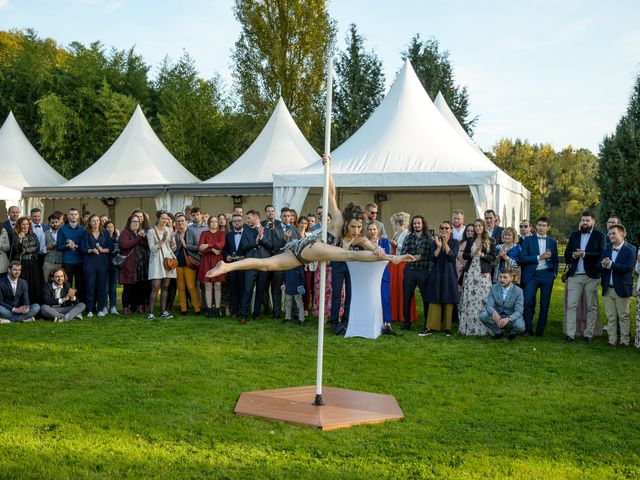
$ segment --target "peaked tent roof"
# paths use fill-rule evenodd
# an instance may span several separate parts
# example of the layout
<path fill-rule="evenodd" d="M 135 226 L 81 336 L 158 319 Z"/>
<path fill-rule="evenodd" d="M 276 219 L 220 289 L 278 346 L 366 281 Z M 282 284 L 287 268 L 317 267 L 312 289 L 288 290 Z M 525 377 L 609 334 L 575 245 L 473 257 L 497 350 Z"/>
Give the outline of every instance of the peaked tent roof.
<path fill-rule="evenodd" d="M 64 184 L 63 187 L 111 186 L 128 185 L 164 185 L 180 183 L 186 184 L 199 182 L 198 178 L 191 174 L 166 148 L 159 139 L 149 124 L 141 109 L 138 105 L 126 127 L 118 138 L 102 157 L 86 170 Z"/>
<path fill-rule="evenodd" d="M 285 171 L 303 168 L 318 160 L 319 156 L 306 139 L 291 116 L 282 98 L 280 98 L 270 118 L 261 132 L 251 145 L 236 161 L 223 171 L 202 183 L 209 184 L 227 184 L 240 183 L 244 184 L 259 183 L 272 183 L 272 172 Z"/>
<path fill-rule="evenodd" d="M 451 127 L 457 132 L 463 140 L 471 146 L 484 158 L 486 158 L 485 153 L 479 148 L 459 122 L 455 115 L 451 110 L 441 92 L 438 92 L 434 104 Z M 499 168 L 498 178 L 500 183 L 505 185 L 515 192 L 521 193 L 528 198 L 530 197 L 530 193 L 518 182 L 509 176 Z"/>
<path fill-rule="evenodd" d="M 11 111 L 0 129 L 0 169 L 2 173 L 0 184 L 11 189 L 20 190 L 25 187 L 34 186 L 52 186 L 61 184 L 67 180 L 54 170 L 38 153 L 26 137 L 17 122 Z"/>
<path fill-rule="evenodd" d="M 367 121 L 346 141 L 332 153 L 332 168 L 336 186 L 395 187 L 444 186 L 495 183 L 499 170 L 486 156 L 481 156 L 468 142 L 461 142 L 459 135 L 447 122 L 437 109 L 422 86 L 409 61 L 406 61 L 385 98 Z M 322 186 L 322 162 L 318 161 L 312 165 L 296 172 L 274 174 L 274 186 Z"/>

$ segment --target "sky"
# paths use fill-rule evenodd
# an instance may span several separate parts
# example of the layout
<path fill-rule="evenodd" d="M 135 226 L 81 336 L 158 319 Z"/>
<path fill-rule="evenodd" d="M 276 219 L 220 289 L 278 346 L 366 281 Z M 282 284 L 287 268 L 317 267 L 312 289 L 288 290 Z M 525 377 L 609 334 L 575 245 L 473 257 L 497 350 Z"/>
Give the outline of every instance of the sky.
<path fill-rule="evenodd" d="M 374 51 L 382 59 L 388 88 L 402 65 L 401 54 L 414 34 L 437 39 L 442 49 L 449 51 L 456 83 L 468 88 L 471 114 L 478 116 L 474 141 L 487 151 L 501 138 L 518 138 L 535 143 L 549 143 L 555 148 L 588 148 L 596 154 L 604 135 L 612 132 L 626 108 L 634 81 L 640 71 L 640 3 L 636 0 L 589 1 L 585 0 L 531 0 L 526 2 L 461 0 L 329 0 L 329 13 L 338 25 L 338 48 L 344 49 L 347 29 L 352 22 L 365 38 L 367 49 Z M 0 0 L 0 30 L 32 28 L 42 37 L 52 37 L 64 47 L 73 41 L 88 43 L 99 40 L 105 45 L 123 49 L 134 47 L 150 66 L 157 67 L 165 56 L 176 59 L 185 51 L 192 56 L 201 75 L 207 79 L 218 73 L 229 86 L 232 82 L 230 55 L 241 28 L 232 14 L 233 0 L 184 0 L 180 2 L 159 0 Z"/>

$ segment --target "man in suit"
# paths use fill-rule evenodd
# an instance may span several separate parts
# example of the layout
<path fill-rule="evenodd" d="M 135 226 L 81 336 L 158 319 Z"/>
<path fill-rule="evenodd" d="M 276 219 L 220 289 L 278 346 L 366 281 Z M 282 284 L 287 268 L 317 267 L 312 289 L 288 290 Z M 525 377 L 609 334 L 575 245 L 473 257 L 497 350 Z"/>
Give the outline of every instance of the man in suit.
<path fill-rule="evenodd" d="M 7 231 L 9 239 L 9 243 L 12 244 L 13 236 L 13 229 L 15 226 L 16 221 L 20 218 L 20 209 L 16 206 L 10 206 L 7 212 L 9 219 L 2 223 L 2 225 Z"/>
<path fill-rule="evenodd" d="M 272 229 L 273 228 L 281 225 L 281 221 L 275 218 L 276 214 L 275 207 L 270 204 L 264 207 L 265 215 L 265 219 L 261 221 L 261 225 L 266 228 Z"/>
<path fill-rule="evenodd" d="M 486 224 L 486 228 L 489 235 L 496 241 L 496 245 L 503 243 L 501 237 L 504 229 L 496 224 L 497 216 L 494 210 L 489 209 L 484 212 L 484 219 Z"/>
<path fill-rule="evenodd" d="M 271 256 L 271 252 L 270 235 L 265 235 L 265 228 L 260 225 L 260 213 L 255 210 L 249 210 L 247 214 L 248 227 L 243 230 L 239 251 L 243 253 L 243 256 L 249 258 L 267 258 Z M 260 308 L 267 277 L 266 272 L 254 269 L 245 271 L 243 292 L 240 310 L 241 324 L 247 323 L 249 313 L 250 305 L 254 289 L 255 287 L 255 295 L 253 313 L 253 320 L 260 320 Z"/>
<path fill-rule="evenodd" d="M 617 225 L 622 225 L 621 219 L 614 215 L 610 215 L 607 221 L 607 232 L 612 226 Z M 636 252 L 636 247 L 627 240 L 625 236 L 624 245 L 630 248 Z M 607 234 L 606 239 L 606 246 L 608 249 L 611 245 L 611 242 Z"/>
<path fill-rule="evenodd" d="M 525 238 L 522 247 L 520 262 L 522 269 L 522 276 L 524 283 L 524 315 L 526 334 L 534 335 L 533 324 L 537 292 L 540 290 L 540 306 L 535 335 L 543 336 L 546 325 L 553 286 L 558 270 L 558 264 L 557 241 L 547 235 L 550 220 L 546 217 L 540 217 L 536 223 L 537 234 Z"/>
<path fill-rule="evenodd" d="M 40 311 L 40 306 L 36 303 L 30 304 L 28 292 L 28 284 L 24 279 L 20 278 L 21 270 L 21 265 L 19 261 L 11 261 L 7 276 L 0 278 L 0 324 L 5 324 L 19 322 L 29 322 L 33 321 L 33 317 Z"/>
<path fill-rule="evenodd" d="M 76 298 L 76 290 L 72 288 L 67 281 L 67 276 L 65 272 L 62 268 L 58 268 L 51 272 L 50 279 L 44 284 L 41 311 L 43 318 L 51 319 L 55 322 L 61 322 L 71 320 L 75 318 L 82 319 L 82 313 L 85 309 L 85 304 L 78 302 Z"/>
<path fill-rule="evenodd" d="M 274 290 L 273 286 L 274 276 L 276 277 L 276 280 L 280 280 L 278 284 L 281 285 L 284 272 L 266 272 L 266 280 L 263 298 L 264 314 L 269 314 L 271 305 L 269 291 Z M 266 235 L 270 235 L 273 229 L 281 227 L 281 221 L 275 218 L 276 212 L 275 207 L 270 204 L 265 206 L 264 210 L 265 212 L 265 219 L 261 221 L 262 227 L 266 229 Z M 277 314 L 279 317 L 279 310 L 275 310 L 275 296 L 274 298 L 274 305 L 273 314 L 275 319 Z M 275 252 L 271 251 L 272 256 Z M 278 302 L 279 307 L 281 302 Z"/>
<path fill-rule="evenodd" d="M 519 225 L 520 237 L 518 243 L 521 247 L 525 238 L 534 234 L 533 228 L 528 218 L 521 220 Z"/>
<path fill-rule="evenodd" d="M 515 339 L 517 335 L 525 332 L 525 326 L 523 314 L 524 310 L 524 297 L 522 289 L 513 283 L 513 271 L 506 269 L 499 274 L 499 283 L 492 285 L 487 300 L 487 309 L 480 314 L 480 321 L 494 334 L 493 339 L 497 340 L 503 336 L 502 329 L 509 329 L 509 340 Z"/>
<path fill-rule="evenodd" d="M 593 212 L 586 211 L 582 213 L 579 229 L 571 234 L 565 250 L 565 262 L 568 267 L 566 287 L 567 291 L 567 315 L 565 340 L 571 342 L 575 339 L 577 309 L 583 295 L 585 295 L 587 306 L 587 322 L 584 332 L 585 341 L 590 341 L 597 323 L 598 313 L 597 295 L 600 278 L 599 264 L 602 253 L 605 248 L 605 234 L 595 229 L 595 216 Z"/>
<path fill-rule="evenodd" d="M 49 227 L 44 236 L 45 244 L 44 242 L 45 251 L 43 265 L 43 275 L 45 279 L 48 279 L 52 271 L 62 266 L 62 252 L 57 247 L 57 235 L 62 222 L 62 212 L 56 211 L 50 214 L 48 218 Z"/>
<path fill-rule="evenodd" d="M 283 253 L 283 249 L 290 240 L 300 239 L 300 232 L 291 222 L 293 218 L 293 212 L 287 207 L 283 207 L 280 215 L 281 219 L 278 223 L 274 223 L 272 227 L 268 229 L 267 233 L 270 237 L 269 242 L 271 245 L 271 255 L 277 255 Z M 278 271 L 267 272 L 267 282 L 264 295 L 266 300 L 267 308 L 269 303 L 269 287 L 271 296 L 273 308 L 273 318 L 276 319 L 280 318 L 282 306 L 282 295 L 281 291 L 284 280 L 284 272 Z"/>
<path fill-rule="evenodd" d="M 629 345 L 630 335 L 630 318 L 629 311 L 631 298 L 633 294 L 633 272 L 635 264 L 635 251 L 623 243 L 627 232 L 623 225 L 614 225 L 607 231 L 611 245 L 602 252 L 600 266 L 602 273 L 601 285 L 607 322 L 608 341 L 610 346 L 615 346 L 618 338 L 618 325 L 620 332 L 620 347 L 624 348 Z"/>
<path fill-rule="evenodd" d="M 231 221 L 231 230 L 225 234 L 225 245 L 222 252 L 225 262 L 229 263 L 243 259 L 245 256 L 242 243 L 242 238 L 244 233 L 245 227 L 243 218 L 241 214 L 233 214 Z M 236 318 L 240 313 L 240 308 L 244 287 L 244 283 L 245 271 L 232 271 L 227 274 L 226 281 L 228 283 L 230 292 L 230 310 L 232 318 Z"/>
<path fill-rule="evenodd" d="M 49 229 L 49 225 L 42 223 L 42 209 L 35 207 L 30 210 L 30 217 L 32 229 L 33 232 L 38 239 L 40 247 L 37 257 L 39 270 L 40 270 L 41 275 L 43 271 L 44 257 L 47 250 L 45 239 L 45 234 Z M 47 278 L 43 276 L 43 281 Z"/>
<path fill-rule="evenodd" d="M 378 216 L 378 204 L 371 202 L 365 206 L 365 210 L 366 216 L 364 220 L 363 231 L 367 232 L 366 231 L 369 223 L 374 222 L 378 227 L 380 234 L 380 238 L 387 238 L 387 236 L 383 222 L 377 220 Z"/>

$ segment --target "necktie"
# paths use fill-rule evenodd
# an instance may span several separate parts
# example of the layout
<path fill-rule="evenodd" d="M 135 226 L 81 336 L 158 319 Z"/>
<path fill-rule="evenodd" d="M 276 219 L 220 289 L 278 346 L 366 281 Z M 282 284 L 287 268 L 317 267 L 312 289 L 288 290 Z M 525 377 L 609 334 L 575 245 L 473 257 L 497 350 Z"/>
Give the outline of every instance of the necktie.
<path fill-rule="evenodd" d="M 33 227 L 36 228 L 42 228 L 42 225 L 40 224 L 34 224 Z"/>
<path fill-rule="evenodd" d="M 612 250 L 616 252 L 619 252 L 620 250 L 620 248 L 613 248 Z"/>

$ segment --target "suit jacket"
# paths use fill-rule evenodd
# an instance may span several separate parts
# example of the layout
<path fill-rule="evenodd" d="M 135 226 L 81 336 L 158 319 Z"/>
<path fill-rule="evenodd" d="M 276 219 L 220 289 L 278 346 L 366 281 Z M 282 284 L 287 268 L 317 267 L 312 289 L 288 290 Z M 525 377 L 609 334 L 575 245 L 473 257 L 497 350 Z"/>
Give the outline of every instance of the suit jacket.
<path fill-rule="evenodd" d="M 8 235 L 10 244 L 12 243 L 13 237 L 13 227 L 10 222 L 10 220 L 6 220 L 6 221 L 2 223 L 2 227 L 6 230 Z"/>
<path fill-rule="evenodd" d="M 235 241 L 235 235 L 233 230 L 225 234 L 225 246 L 223 250 L 223 256 L 225 260 L 227 256 L 233 256 L 253 258 L 266 258 L 271 256 L 271 251 L 270 236 L 265 228 L 265 233 L 262 239 L 258 241 L 258 231 L 254 228 L 243 226 L 239 247 L 236 250 Z"/>
<path fill-rule="evenodd" d="M 494 228 L 491 237 L 495 240 L 496 244 L 499 244 L 503 243 L 501 237 L 504 230 L 504 228 L 499 226 L 494 226 Z"/>
<path fill-rule="evenodd" d="M 523 290 L 513 283 L 510 288 L 504 301 L 503 302 L 502 287 L 499 283 L 491 286 L 487 300 L 486 312 L 491 316 L 495 310 L 500 314 L 501 318 L 509 317 L 514 321 L 523 319 L 524 301 Z"/>
<path fill-rule="evenodd" d="M 287 242 L 284 231 L 284 226 L 280 224 L 268 230 L 270 237 L 269 241 L 271 245 L 271 253 L 276 254 L 281 253 L 283 249 Z M 289 225 L 292 233 L 290 239 L 291 240 L 296 240 L 301 238 L 299 230 L 295 226 Z M 265 231 L 265 235 L 268 233 Z"/>
<path fill-rule="evenodd" d="M 520 263 L 522 267 L 522 280 L 525 283 L 533 278 L 537 269 L 538 263 L 537 257 L 543 252 L 539 252 L 538 238 L 537 234 L 532 236 L 526 237 L 521 250 Z M 552 272 L 555 278 L 558 272 L 558 262 L 557 241 L 547 235 L 546 238 L 546 249 L 550 250 L 552 255 L 546 261 L 548 270 Z"/>
<path fill-rule="evenodd" d="M 14 308 L 23 306 L 30 305 L 28 293 L 28 285 L 25 279 L 19 278 L 17 281 L 17 286 L 15 296 L 7 275 L 4 277 L 0 278 L 0 305 L 10 310 Z"/>
<path fill-rule="evenodd" d="M 602 294 L 605 295 L 610 286 L 610 280 L 613 275 L 613 288 L 618 296 L 624 298 L 633 296 L 633 272 L 636 260 L 634 250 L 624 244 L 618 253 L 615 261 L 610 264 L 611 268 L 604 268 L 601 264 L 599 268 L 602 273 L 601 283 L 602 287 Z M 608 258 L 612 258 L 612 247 L 608 247 L 602 252 L 601 259 Z"/>
<path fill-rule="evenodd" d="M 602 253 L 605 248 L 605 234 L 594 228 L 591 233 L 589 240 L 586 246 L 583 261 L 585 273 L 592 278 L 597 278 L 600 276 L 599 265 Z M 581 235 L 581 231 L 576 231 L 571 234 L 565 250 L 565 263 L 569 266 L 567 274 L 570 277 L 575 274 L 579 260 L 573 258 L 573 252 L 580 248 Z"/>
<path fill-rule="evenodd" d="M 281 221 L 276 219 L 275 219 L 273 223 L 274 224 L 271 228 L 277 227 L 281 226 Z M 261 221 L 261 225 L 266 228 L 267 226 L 268 221 L 266 219 Z"/>
<path fill-rule="evenodd" d="M 55 292 L 51 282 L 45 282 L 42 289 L 42 304 L 52 306 L 70 306 L 74 305 L 78 303 L 77 299 L 75 300 L 68 300 L 61 304 L 58 299 L 55 298 Z M 62 287 L 61 298 L 66 296 L 70 288 L 70 285 L 67 281 Z"/>

